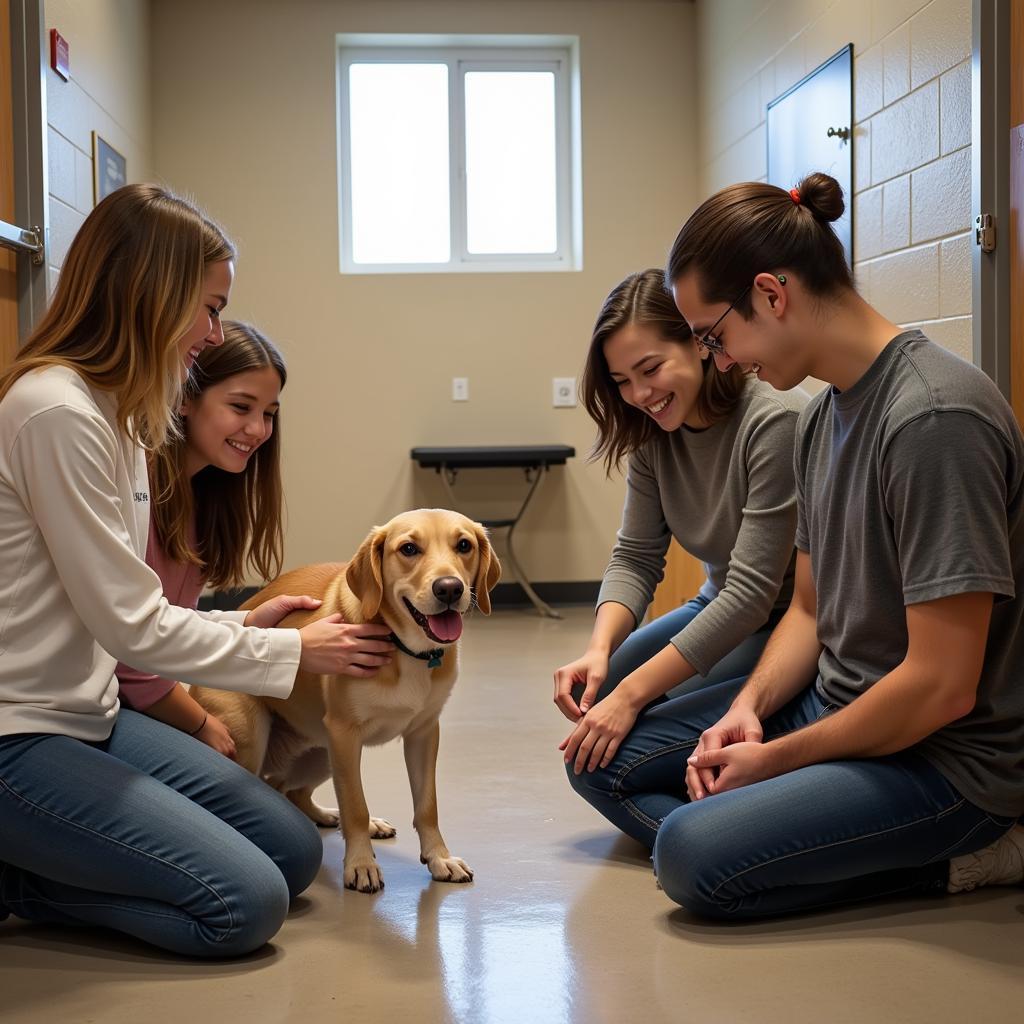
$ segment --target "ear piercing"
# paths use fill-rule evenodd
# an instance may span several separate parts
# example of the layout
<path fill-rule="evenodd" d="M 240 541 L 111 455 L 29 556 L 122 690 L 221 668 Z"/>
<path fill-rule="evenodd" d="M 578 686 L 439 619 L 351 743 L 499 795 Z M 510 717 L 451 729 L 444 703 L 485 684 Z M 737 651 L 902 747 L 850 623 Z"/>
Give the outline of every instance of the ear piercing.
<path fill-rule="evenodd" d="M 776 276 L 781 284 L 786 285 L 787 279 L 785 274 L 780 274 Z"/>

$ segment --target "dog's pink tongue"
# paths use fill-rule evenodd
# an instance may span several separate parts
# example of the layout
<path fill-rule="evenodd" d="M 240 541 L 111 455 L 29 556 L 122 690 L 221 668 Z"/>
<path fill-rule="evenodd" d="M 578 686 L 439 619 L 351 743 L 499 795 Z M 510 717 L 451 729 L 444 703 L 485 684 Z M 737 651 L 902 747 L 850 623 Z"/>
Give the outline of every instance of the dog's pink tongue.
<path fill-rule="evenodd" d="M 462 630 L 462 617 L 458 612 L 450 610 L 440 614 L 427 616 L 428 624 L 432 633 L 440 640 L 447 642 L 455 641 L 460 637 Z"/>

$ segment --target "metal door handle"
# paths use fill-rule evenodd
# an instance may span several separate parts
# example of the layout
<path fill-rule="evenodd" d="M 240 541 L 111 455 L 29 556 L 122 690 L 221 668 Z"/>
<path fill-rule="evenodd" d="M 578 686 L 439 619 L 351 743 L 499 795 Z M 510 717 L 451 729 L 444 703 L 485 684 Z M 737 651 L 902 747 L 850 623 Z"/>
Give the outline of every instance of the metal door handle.
<path fill-rule="evenodd" d="M 37 227 L 30 230 L 0 221 L 0 247 L 8 248 L 21 253 L 27 253 L 31 255 L 33 264 L 40 265 L 45 261 L 45 253 L 41 230 Z"/>

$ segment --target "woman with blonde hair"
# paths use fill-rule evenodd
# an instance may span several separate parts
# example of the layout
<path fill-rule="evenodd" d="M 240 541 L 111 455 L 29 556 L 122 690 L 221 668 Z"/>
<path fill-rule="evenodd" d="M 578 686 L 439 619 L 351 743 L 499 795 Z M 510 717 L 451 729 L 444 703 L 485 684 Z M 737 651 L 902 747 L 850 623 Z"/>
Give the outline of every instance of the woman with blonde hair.
<path fill-rule="evenodd" d="M 639 718 L 666 717 L 679 695 L 750 673 L 791 595 L 796 501 L 792 466 L 795 423 L 805 399 L 801 392 L 781 394 L 760 381 L 749 366 L 719 370 L 675 306 L 660 270 L 650 269 L 623 280 L 606 299 L 594 329 L 583 376 L 583 402 L 599 428 L 593 456 L 602 457 L 609 472 L 628 459 L 623 521 L 603 582 L 588 650 L 555 672 L 555 704 L 576 726 L 561 746 L 573 788 L 614 821 L 635 821 L 642 830 L 656 827 L 660 794 L 636 793 L 630 802 L 610 799 L 592 785 L 593 772 L 611 763 Z M 671 537 L 704 563 L 707 578 L 699 593 L 668 614 L 641 625 L 663 570 Z"/>
<path fill-rule="evenodd" d="M 115 660 L 186 681 L 283 697 L 290 692 L 298 667 L 319 673 L 367 676 L 386 660 L 385 629 L 340 624 L 332 615 L 299 630 L 269 629 L 294 607 L 314 607 L 310 598 L 291 598 L 244 613 L 200 613 L 168 604 L 157 577 L 144 562 L 151 502 L 145 454 L 174 436 L 182 385 L 203 349 L 223 343 L 220 315 L 230 295 L 235 250 L 222 232 L 191 203 L 156 185 L 128 185 L 103 200 L 87 218 L 69 249 L 50 309 L 0 382 L 0 623 L 0 916 L 114 928 L 168 950 L 196 956 L 235 956 L 257 949 L 281 927 L 290 899 L 309 884 L 319 865 L 323 847 L 315 830 L 289 802 L 226 758 L 157 721 L 118 706 Z"/>

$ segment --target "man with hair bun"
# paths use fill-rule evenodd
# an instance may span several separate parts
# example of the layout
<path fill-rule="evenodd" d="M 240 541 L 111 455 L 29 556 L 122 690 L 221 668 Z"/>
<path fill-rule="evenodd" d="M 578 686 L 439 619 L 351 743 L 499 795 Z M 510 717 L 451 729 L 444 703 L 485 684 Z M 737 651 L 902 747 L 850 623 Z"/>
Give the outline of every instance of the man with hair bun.
<path fill-rule="evenodd" d="M 670 251 L 665 279 L 682 314 L 723 371 L 735 363 L 756 366 L 758 377 L 785 391 L 812 375 L 828 384 L 799 416 L 796 435 L 797 553 L 793 599 L 751 675 L 672 703 L 690 727 L 684 743 L 677 725 L 668 744 L 656 719 L 642 719 L 633 731 L 631 760 L 619 758 L 591 777 L 627 809 L 634 790 L 658 788 L 676 799 L 660 821 L 626 829 L 652 847 L 658 880 L 671 898 L 698 915 L 736 921 L 895 895 L 960 893 L 985 885 L 1020 885 L 1024 872 L 1024 690 L 1019 683 L 1024 644 L 1024 439 L 1007 402 L 984 373 L 912 330 L 902 330 L 858 296 L 832 223 L 844 213 L 843 193 L 834 178 L 816 172 L 790 191 L 762 183 L 734 184 L 706 200 L 682 227 Z"/>

